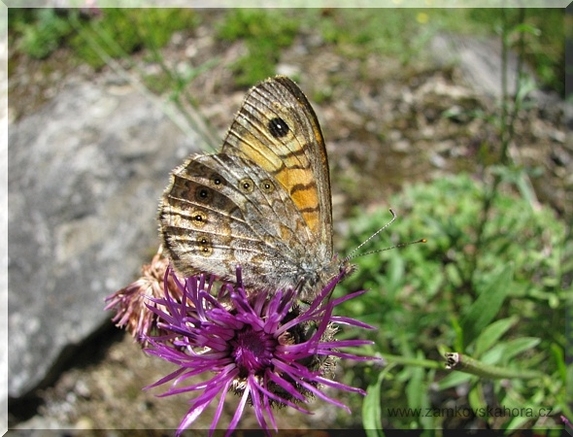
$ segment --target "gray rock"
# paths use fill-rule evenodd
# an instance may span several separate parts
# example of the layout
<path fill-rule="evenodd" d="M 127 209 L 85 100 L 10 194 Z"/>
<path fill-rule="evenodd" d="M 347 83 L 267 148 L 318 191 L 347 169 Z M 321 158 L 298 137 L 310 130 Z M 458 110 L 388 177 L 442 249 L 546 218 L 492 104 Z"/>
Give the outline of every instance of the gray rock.
<path fill-rule="evenodd" d="M 502 47 L 500 38 L 479 38 L 467 36 L 444 34 L 438 34 L 430 40 L 429 49 L 432 57 L 438 66 L 455 65 L 460 69 L 464 82 L 479 94 L 484 94 L 497 99 L 501 99 L 503 93 L 502 80 L 504 73 L 502 63 Z M 573 122 L 572 105 L 563 100 L 556 92 L 551 91 L 547 92 L 541 89 L 533 71 L 525 62 L 521 67 L 524 76 L 520 92 L 527 91 L 527 97 L 533 100 L 540 110 L 548 113 L 549 118 L 553 119 L 558 118 L 560 113 L 564 111 L 564 121 L 568 126 Z M 506 78 L 507 94 L 511 96 L 515 96 L 519 62 L 517 54 L 512 50 L 508 50 Z"/>
<path fill-rule="evenodd" d="M 479 92 L 498 98 L 501 97 L 502 91 L 501 81 L 502 75 L 501 55 L 502 49 L 500 40 L 491 38 L 479 40 L 474 37 L 466 37 L 458 35 L 438 34 L 431 40 L 430 49 L 436 60 L 439 64 L 446 65 L 454 63 L 458 65 L 462 72 L 465 82 Z M 507 77 L 508 93 L 512 95 L 515 91 L 516 75 L 518 61 L 516 55 L 510 50 L 508 60 Z"/>
<path fill-rule="evenodd" d="M 156 212 L 159 195 L 168 182 L 168 172 L 200 143 L 183 135 L 160 107 L 127 85 L 111 85 L 109 79 L 107 85 L 83 84 L 70 85 L 37 112 L 10 126 L 8 155 L 9 243 L 9 396 L 21 397 L 42 382 L 55 362 L 71 346 L 78 344 L 110 319 L 111 314 L 103 311 L 105 296 L 126 285 L 137 276 L 141 264 L 148 261 L 158 246 Z"/>

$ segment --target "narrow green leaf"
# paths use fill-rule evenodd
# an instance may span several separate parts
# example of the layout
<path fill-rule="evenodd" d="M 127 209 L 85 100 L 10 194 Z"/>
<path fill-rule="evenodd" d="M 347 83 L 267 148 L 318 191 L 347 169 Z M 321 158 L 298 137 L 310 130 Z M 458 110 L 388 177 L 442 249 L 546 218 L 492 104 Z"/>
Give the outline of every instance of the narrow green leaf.
<path fill-rule="evenodd" d="M 472 379 L 472 378 L 476 379 L 476 377 L 466 373 L 459 372 L 455 372 L 449 374 L 445 377 L 440 380 L 438 384 L 439 391 L 458 386 Z"/>
<path fill-rule="evenodd" d="M 429 411 L 432 405 L 430 400 L 427 388 L 432 384 L 435 379 L 435 370 L 428 370 L 424 372 L 425 380 L 422 393 L 420 394 L 420 398 L 422 411 Z M 426 431 L 421 435 L 424 436 L 431 437 L 435 435 L 436 423 L 436 419 L 433 415 L 429 414 L 422 414 L 422 417 L 420 419 L 422 427 Z"/>
<path fill-rule="evenodd" d="M 566 376 L 564 380 L 565 382 L 565 399 L 573 399 L 573 364 L 571 364 L 567 366 L 566 371 Z M 573 409 L 572 407 L 571 407 L 566 403 L 564 403 L 564 412 L 566 407 L 568 409 Z M 573 414 L 569 414 L 568 418 L 569 417 L 573 417 Z M 573 413 L 573 411 L 570 412 Z"/>
<path fill-rule="evenodd" d="M 379 377 L 376 383 L 367 387 L 367 392 L 362 405 L 362 420 L 364 429 L 367 437 L 379 437 L 383 435 L 381 431 L 381 419 L 380 394 L 382 378 Z"/>
<path fill-rule="evenodd" d="M 541 339 L 534 337 L 523 337 L 512 340 L 506 342 L 506 346 L 503 359 L 507 362 L 515 356 L 524 351 L 532 349 L 540 343 Z"/>
<path fill-rule="evenodd" d="M 490 281 L 481 292 L 478 297 L 470 307 L 468 311 L 462 319 L 460 323 L 464 337 L 464 342 L 466 346 L 474 340 L 478 335 L 491 322 L 498 312 L 508 294 L 513 275 L 513 266 L 505 266 L 497 274 L 493 274 Z"/>
<path fill-rule="evenodd" d="M 495 322 L 486 327 L 476 340 L 475 343 L 475 349 L 472 355 L 478 358 L 494 344 L 518 321 L 518 317 L 509 317 L 511 318 L 502 319 Z"/>
<path fill-rule="evenodd" d="M 551 343 L 551 352 L 554 359 L 557 365 L 557 367 L 560 377 L 564 381 L 568 381 L 567 374 L 567 365 L 566 363 L 563 349 L 556 343 Z M 570 380 L 570 382 L 573 383 L 573 379 Z"/>
<path fill-rule="evenodd" d="M 363 427 L 367 436 L 368 437 L 384 437 L 381 419 L 381 401 L 380 397 L 381 389 L 381 384 L 385 377 L 394 366 L 391 364 L 382 371 L 379 374 L 376 382 L 368 386 L 366 395 L 363 402 L 362 409 L 362 415 Z"/>
<path fill-rule="evenodd" d="M 451 314 L 451 322 L 452 328 L 454 331 L 456 335 L 453 347 L 454 350 L 462 350 L 465 348 L 463 347 L 464 341 L 464 334 L 460 325 L 460 321 L 459 320 L 455 314 Z M 441 355 L 444 356 L 444 354 Z"/>
<path fill-rule="evenodd" d="M 424 378 L 425 369 L 419 367 L 409 369 L 411 372 L 411 377 L 407 385 L 406 389 L 406 393 L 408 401 L 408 405 L 412 408 L 421 408 L 423 403 L 422 397 L 425 393 L 424 386 L 423 382 Z M 418 354 L 419 357 L 422 354 Z M 423 358 L 423 354 L 421 357 Z"/>
<path fill-rule="evenodd" d="M 505 362 L 503 359 L 505 354 L 506 344 L 505 342 L 500 342 L 488 350 L 480 357 L 479 361 L 487 365 L 500 365 L 500 363 Z"/>
<path fill-rule="evenodd" d="M 487 406 L 484 400 L 483 389 L 483 384 L 476 383 L 478 384 L 474 384 L 468 394 L 468 401 L 473 411 L 478 411 L 483 408 L 486 408 Z"/>
<path fill-rule="evenodd" d="M 391 291 L 392 296 L 395 292 L 394 290 L 401 290 L 404 278 L 405 268 L 405 263 L 403 258 L 399 256 L 392 258 L 388 264 L 388 268 L 386 272 L 387 286 Z"/>
<path fill-rule="evenodd" d="M 519 23 L 512 28 L 510 34 L 527 33 L 537 36 L 541 36 L 541 31 L 539 28 L 527 23 Z"/>

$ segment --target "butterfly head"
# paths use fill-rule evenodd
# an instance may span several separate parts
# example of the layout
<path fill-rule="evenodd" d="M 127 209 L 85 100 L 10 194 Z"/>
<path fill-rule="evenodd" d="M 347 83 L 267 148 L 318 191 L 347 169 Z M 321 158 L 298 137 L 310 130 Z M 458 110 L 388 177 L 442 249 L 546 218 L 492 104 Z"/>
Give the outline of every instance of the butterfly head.
<path fill-rule="evenodd" d="M 306 303 L 310 303 L 327 287 L 335 280 L 335 285 L 356 270 L 356 266 L 350 263 L 346 258 L 341 260 L 334 256 L 330 261 L 319 266 L 313 263 L 308 264 L 306 267 L 304 263 L 301 264 L 302 268 L 299 274 L 297 285 L 295 287 L 300 300 Z"/>

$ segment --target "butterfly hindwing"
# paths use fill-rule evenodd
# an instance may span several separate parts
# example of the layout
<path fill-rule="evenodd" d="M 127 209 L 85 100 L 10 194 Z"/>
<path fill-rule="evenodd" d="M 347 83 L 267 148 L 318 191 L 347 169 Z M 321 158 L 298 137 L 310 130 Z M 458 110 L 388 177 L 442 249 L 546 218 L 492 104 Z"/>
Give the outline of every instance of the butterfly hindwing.
<path fill-rule="evenodd" d="M 208 270 L 222 279 L 230 280 L 234 278 L 236 266 L 243 265 L 243 276 L 248 282 L 251 276 L 264 283 L 264 275 L 286 273 L 294 269 L 302 253 L 312 241 L 312 236 L 306 227 L 302 216 L 277 181 L 262 169 L 252 165 L 238 156 L 221 153 L 216 155 L 201 155 L 192 158 L 173 172 L 171 185 L 165 193 L 160 209 L 160 221 L 164 244 L 178 270 L 187 275 Z"/>

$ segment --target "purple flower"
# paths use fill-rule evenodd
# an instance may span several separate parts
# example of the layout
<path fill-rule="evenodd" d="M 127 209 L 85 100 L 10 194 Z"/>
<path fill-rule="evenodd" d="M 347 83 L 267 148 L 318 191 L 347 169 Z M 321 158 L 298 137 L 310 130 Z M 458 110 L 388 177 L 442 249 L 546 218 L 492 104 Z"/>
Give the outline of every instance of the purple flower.
<path fill-rule="evenodd" d="M 566 426 L 572 430 L 573 430 L 573 426 L 569 420 L 563 415 L 560 415 L 562 421 Z M 568 431 L 570 435 L 573 435 L 572 433 Z"/>
<path fill-rule="evenodd" d="M 339 324 L 371 329 L 375 328 L 350 318 L 332 315 L 333 309 L 341 303 L 364 293 L 358 292 L 337 299 L 329 300 L 334 287 L 342 279 L 342 274 L 332 280 L 309 307 L 298 306 L 295 292 L 279 290 L 271 295 L 260 293 L 248 294 L 241 285 L 240 269 L 237 269 L 237 285 L 224 283 L 216 297 L 212 295 L 213 284 L 207 280 L 205 275 L 193 276 L 180 281 L 169 268 L 165 276 L 166 281 L 171 278 L 181 290 L 182 297 L 178 299 L 169 293 L 162 299 L 155 298 L 149 308 L 157 317 L 157 326 L 164 335 L 146 337 L 149 347 L 146 352 L 178 365 L 178 369 L 147 388 L 171 382 L 172 386 L 163 396 L 195 392 L 190 407 L 178 427 L 177 436 L 191 425 L 217 397 L 218 403 L 211 425 L 211 436 L 221 416 L 226 394 L 230 391 L 240 396 L 238 407 L 228 427 L 227 436 L 236 428 L 247 404 L 251 404 L 259 424 L 268 434 L 270 428 L 277 430 L 272 406 L 288 406 L 307 414 L 311 414 L 303 405 L 315 396 L 348 411 L 344 404 L 328 396 L 320 389 L 324 386 L 365 395 L 363 390 L 333 381 L 332 377 L 336 359 L 341 358 L 363 361 L 379 359 L 342 352 L 339 348 L 360 346 L 373 343 L 365 340 L 334 340 Z M 186 383 L 186 379 L 208 373 L 209 378 L 197 383 Z"/>

